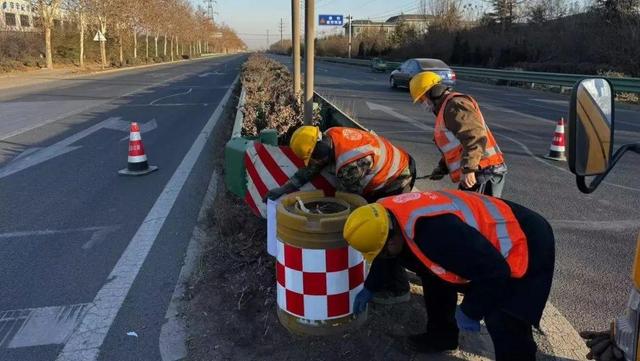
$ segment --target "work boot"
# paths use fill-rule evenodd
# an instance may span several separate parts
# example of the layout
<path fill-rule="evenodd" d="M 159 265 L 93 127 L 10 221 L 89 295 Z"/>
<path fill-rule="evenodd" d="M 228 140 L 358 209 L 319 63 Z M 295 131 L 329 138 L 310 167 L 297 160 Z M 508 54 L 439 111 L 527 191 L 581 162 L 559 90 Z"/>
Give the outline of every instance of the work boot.
<path fill-rule="evenodd" d="M 387 290 L 382 290 L 384 291 L 379 291 L 374 293 L 372 300 L 374 303 L 387 305 L 407 302 L 411 299 L 411 295 L 409 291 L 400 292 L 396 292 Z"/>
<path fill-rule="evenodd" d="M 454 350 L 458 348 L 458 339 L 453 337 L 444 338 L 439 336 L 429 335 L 427 332 L 419 334 L 413 335 L 407 337 L 407 345 L 412 351 L 420 353 L 434 353 Z"/>

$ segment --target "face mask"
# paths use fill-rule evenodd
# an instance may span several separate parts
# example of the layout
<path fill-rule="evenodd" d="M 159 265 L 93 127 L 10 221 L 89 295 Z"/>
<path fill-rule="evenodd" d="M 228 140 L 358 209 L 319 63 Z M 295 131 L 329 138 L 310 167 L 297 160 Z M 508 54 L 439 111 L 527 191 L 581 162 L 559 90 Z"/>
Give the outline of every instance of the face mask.
<path fill-rule="evenodd" d="M 426 100 L 421 103 L 421 104 L 424 110 L 428 112 L 432 112 L 434 111 L 434 107 L 433 103 L 429 100 Z"/>

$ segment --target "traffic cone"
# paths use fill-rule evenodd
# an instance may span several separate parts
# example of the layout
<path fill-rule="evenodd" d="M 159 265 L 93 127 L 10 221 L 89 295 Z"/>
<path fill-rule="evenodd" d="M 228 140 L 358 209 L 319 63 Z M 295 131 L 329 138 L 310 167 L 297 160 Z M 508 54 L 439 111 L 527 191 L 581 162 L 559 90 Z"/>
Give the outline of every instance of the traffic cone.
<path fill-rule="evenodd" d="M 560 118 L 556 126 L 554 136 L 552 142 L 550 146 L 549 154 L 545 158 L 558 161 L 566 161 L 565 150 L 565 142 L 564 129 L 565 125 L 564 118 Z"/>
<path fill-rule="evenodd" d="M 130 128 L 129 150 L 128 155 L 128 166 L 118 172 L 121 175 L 138 176 L 150 173 L 158 169 L 158 166 L 149 166 L 140 134 L 140 129 L 137 122 L 132 122 Z"/>

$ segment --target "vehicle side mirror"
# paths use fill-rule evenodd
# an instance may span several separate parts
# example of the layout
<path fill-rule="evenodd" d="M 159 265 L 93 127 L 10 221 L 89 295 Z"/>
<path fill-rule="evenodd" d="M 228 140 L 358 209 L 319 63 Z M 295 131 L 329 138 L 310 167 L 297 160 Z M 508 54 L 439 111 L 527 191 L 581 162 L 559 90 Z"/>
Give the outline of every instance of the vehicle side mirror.
<path fill-rule="evenodd" d="M 568 146 L 568 161 L 571 172 L 580 177 L 601 175 L 607 172 L 612 157 L 614 134 L 614 95 L 610 82 L 603 78 L 590 78 L 581 80 L 574 86 L 571 99 L 569 123 Z"/>

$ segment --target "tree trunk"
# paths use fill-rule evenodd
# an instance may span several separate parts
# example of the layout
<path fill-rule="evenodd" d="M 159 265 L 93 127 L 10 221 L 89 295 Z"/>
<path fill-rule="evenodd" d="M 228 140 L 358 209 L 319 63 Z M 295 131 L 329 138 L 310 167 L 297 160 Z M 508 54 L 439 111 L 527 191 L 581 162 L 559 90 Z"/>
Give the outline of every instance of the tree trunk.
<path fill-rule="evenodd" d="M 136 59 L 137 59 L 137 34 L 135 30 L 133 32 L 134 41 L 134 45 L 133 58 Z"/>
<path fill-rule="evenodd" d="M 156 33 L 154 38 L 155 46 L 155 56 L 157 59 L 158 55 L 158 33 Z"/>
<path fill-rule="evenodd" d="M 45 51 L 47 68 L 49 69 L 53 69 L 52 54 L 51 33 L 51 26 L 48 24 L 46 19 L 43 19 L 45 23 L 45 46 L 46 50 Z"/>
<path fill-rule="evenodd" d="M 193 56 L 193 44 L 191 43 L 189 43 L 189 57 L 192 58 Z"/>
<path fill-rule="evenodd" d="M 172 36 L 171 41 L 171 61 L 174 61 L 174 36 Z M 166 41 L 166 38 L 165 39 Z"/>
<path fill-rule="evenodd" d="M 101 66 L 103 70 L 106 66 L 107 61 L 106 56 L 106 42 L 104 41 L 100 41 L 101 61 Z M 102 18 L 101 20 L 100 18 L 100 30 L 103 36 L 106 36 L 106 19 Z"/>
<path fill-rule="evenodd" d="M 80 23 L 79 25 L 80 27 L 80 43 L 79 66 L 84 69 L 84 35 L 85 29 L 84 18 L 84 14 L 81 14 L 79 19 Z"/>
<path fill-rule="evenodd" d="M 123 41 L 122 34 L 119 34 L 119 58 L 120 66 L 122 66 L 124 65 L 123 46 Z"/>
<path fill-rule="evenodd" d="M 148 32 L 145 37 L 146 54 L 146 58 L 148 61 L 149 55 L 149 37 Z"/>
<path fill-rule="evenodd" d="M 167 45 L 168 39 L 167 41 L 167 36 L 165 33 L 164 38 L 164 51 L 163 51 L 165 58 L 167 55 Z"/>

